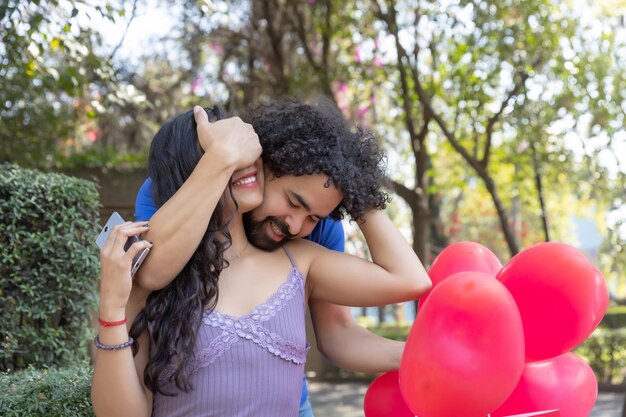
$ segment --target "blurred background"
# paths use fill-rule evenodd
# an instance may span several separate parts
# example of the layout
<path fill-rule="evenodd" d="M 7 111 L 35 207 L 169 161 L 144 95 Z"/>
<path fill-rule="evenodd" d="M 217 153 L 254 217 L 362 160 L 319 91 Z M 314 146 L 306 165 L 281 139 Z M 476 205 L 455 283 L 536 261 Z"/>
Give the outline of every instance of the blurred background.
<path fill-rule="evenodd" d="M 605 365 L 595 369 L 601 383 L 623 385 L 626 366 L 624 327 L 626 323 L 626 0 L 412 0 L 378 0 L 134 1 L 4 0 L 0 6 L 0 161 L 49 172 L 56 170 L 99 182 L 101 222 L 114 208 L 130 219 L 136 191 L 145 178 L 149 144 L 158 127 L 170 117 L 195 105 L 220 105 L 231 111 L 284 96 L 303 98 L 325 95 L 334 101 L 348 119 L 374 131 L 388 155 L 388 172 L 393 200 L 388 211 L 426 265 L 448 244 L 464 240 L 479 242 L 497 254 L 503 263 L 528 246 L 545 241 L 563 241 L 581 249 L 604 273 L 611 291 L 611 323 L 603 322 L 600 331 L 622 333 L 609 349 L 605 337 L 580 354 Z M 414 304 L 353 310 L 359 322 L 389 337 L 403 338 L 415 314 Z M 367 256 L 367 250 L 355 227 L 346 221 L 347 251 Z M 311 375 L 338 371 L 317 363 Z"/>

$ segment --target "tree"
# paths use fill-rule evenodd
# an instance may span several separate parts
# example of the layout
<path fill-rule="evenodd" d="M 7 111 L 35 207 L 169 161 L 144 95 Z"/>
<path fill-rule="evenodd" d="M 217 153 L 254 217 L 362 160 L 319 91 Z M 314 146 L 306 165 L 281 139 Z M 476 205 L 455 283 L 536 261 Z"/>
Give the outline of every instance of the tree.
<path fill-rule="evenodd" d="M 0 40 L 0 50 L 3 57 L 0 61 L 0 77 L 3 81 L 0 90 L 0 117 L 4 121 L 0 126 L 0 138 L 3 144 L 0 153 L 0 160 L 16 162 L 27 165 L 44 167 L 52 165 L 54 155 L 60 145 L 73 142 L 85 134 L 80 127 L 95 114 L 90 109 L 89 103 L 100 86 L 114 82 L 109 61 L 95 52 L 100 41 L 99 36 L 79 20 L 95 13 L 113 19 L 119 11 L 110 5 L 90 9 L 84 2 L 76 0 L 60 1 L 9 1 L 0 6 L 0 24 L 3 28 Z"/>
<path fill-rule="evenodd" d="M 330 94 L 347 116 L 372 126 L 392 149 L 411 161 L 413 172 L 394 172 L 394 191 L 406 201 L 413 215 L 413 246 L 422 259 L 429 259 L 431 241 L 447 243 L 439 215 L 453 196 L 467 196 L 469 191 L 485 189 L 492 202 L 509 256 L 518 252 L 521 246 L 556 237 L 560 216 L 558 200 L 597 186 L 599 175 L 606 189 L 612 187 L 598 154 L 623 132 L 623 67 L 623 45 L 619 45 L 610 26 L 600 38 L 584 19 L 566 3 L 543 1 L 462 1 L 449 3 L 391 1 L 317 1 L 265 0 L 258 2 L 238 2 L 234 8 L 222 2 L 218 12 L 197 17 L 217 23 L 205 24 L 206 40 L 221 52 L 218 78 L 227 87 L 229 103 L 236 108 L 248 102 L 260 102 L 280 95 L 317 92 Z M 460 182 L 480 181 L 484 186 L 458 193 L 459 181 L 443 181 L 442 160 L 455 160 L 453 169 L 461 173 Z M 581 160 L 570 144 L 573 133 L 578 141 L 589 143 L 603 136 L 612 137 Z M 579 127 L 589 114 L 596 120 L 591 137 L 566 126 L 569 120 Z M 591 203 L 606 206 L 608 200 L 598 192 L 587 194 Z M 537 233 L 520 234 L 521 223 Z"/>

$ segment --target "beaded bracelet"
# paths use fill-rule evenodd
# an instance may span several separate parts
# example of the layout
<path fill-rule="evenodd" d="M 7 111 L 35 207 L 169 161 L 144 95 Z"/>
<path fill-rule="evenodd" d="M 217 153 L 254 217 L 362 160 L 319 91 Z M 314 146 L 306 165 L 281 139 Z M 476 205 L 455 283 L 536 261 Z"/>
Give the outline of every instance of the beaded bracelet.
<path fill-rule="evenodd" d="M 126 348 L 134 344 L 134 342 L 135 342 L 133 338 L 129 336 L 129 340 L 123 343 L 115 345 L 107 345 L 100 342 L 99 335 L 97 335 L 94 339 L 94 344 L 98 349 L 107 350 L 118 350 Z"/>

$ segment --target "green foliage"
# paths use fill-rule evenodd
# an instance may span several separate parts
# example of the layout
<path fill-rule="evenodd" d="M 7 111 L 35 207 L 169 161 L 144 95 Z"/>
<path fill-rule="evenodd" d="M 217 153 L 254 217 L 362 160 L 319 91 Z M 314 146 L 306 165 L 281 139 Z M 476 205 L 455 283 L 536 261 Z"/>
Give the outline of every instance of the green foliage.
<path fill-rule="evenodd" d="M 0 311 L 0 370 L 22 369 L 30 364 L 40 367 L 64 364 L 87 356 L 88 320 L 96 304 L 98 268 L 97 247 L 92 243 L 97 231 L 99 196 L 94 183 L 58 174 L 46 174 L 32 170 L 24 170 L 14 165 L 0 163 L 0 297 L 2 304 Z"/>
<path fill-rule="evenodd" d="M 392 325 L 394 326 L 386 325 L 380 326 L 374 326 L 369 328 L 369 330 L 378 335 L 389 339 L 396 340 L 405 341 L 407 338 L 411 327 L 410 325 L 400 326 Z"/>
<path fill-rule="evenodd" d="M 574 352 L 586 360 L 594 371 L 599 382 L 609 384 L 620 384 L 624 382 L 626 377 L 626 328 L 614 329 L 609 329 L 599 328 L 580 346 Z"/>
<path fill-rule="evenodd" d="M 64 160 L 62 166 L 65 169 L 94 168 L 99 168 L 114 169 L 122 171 L 143 168 L 147 167 L 148 161 L 148 152 L 144 151 L 131 153 L 120 153 L 118 149 L 110 145 L 105 147 L 95 147 L 88 149 L 83 152 L 74 152 L 68 155 Z"/>
<path fill-rule="evenodd" d="M 600 327 L 608 328 L 611 329 L 626 328 L 626 306 L 619 306 L 617 307 L 611 307 L 607 312 L 600 323 Z"/>
<path fill-rule="evenodd" d="M 12 373 L 0 373 L 0 416 L 9 417 L 94 417 L 90 396 L 91 377 L 92 371 L 88 363 L 67 368 L 41 370 L 29 369 Z"/>
<path fill-rule="evenodd" d="M 97 101 L 99 88 L 115 82 L 112 69 L 107 58 L 96 54 L 101 39 L 91 29 L 79 23 L 88 21 L 90 17 L 84 2 L 77 0 L 24 1 L 8 0 L 0 6 L 0 53 L 0 77 L 2 84 L 0 91 L 0 138 L 0 160 L 41 167 L 50 166 L 56 150 L 67 142 L 72 142 L 85 133 L 84 124 L 92 112 L 92 103 Z M 113 19 L 114 9 L 108 5 L 104 7 L 97 6 L 91 13 Z"/>
<path fill-rule="evenodd" d="M 607 228 L 607 235 L 599 249 L 598 262 L 601 269 L 604 273 L 610 288 L 619 297 L 626 298 L 626 219 L 618 219 L 612 226 Z M 616 211 L 620 212 L 624 204 L 623 199 L 616 197 L 614 202 Z M 625 189 L 624 185 L 621 186 L 617 185 L 613 191 L 616 194 Z M 621 183 L 626 184 L 622 177 Z"/>

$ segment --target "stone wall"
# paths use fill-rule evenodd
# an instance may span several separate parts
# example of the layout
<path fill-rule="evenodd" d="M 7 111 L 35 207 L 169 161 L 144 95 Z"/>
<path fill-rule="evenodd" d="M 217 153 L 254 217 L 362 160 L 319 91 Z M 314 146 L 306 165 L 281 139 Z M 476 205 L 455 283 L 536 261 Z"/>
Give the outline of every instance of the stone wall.
<path fill-rule="evenodd" d="M 81 169 L 79 170 L 68 170 L 64 171 L 65 174 L 85 179 L 91 180 L 97 183 L 99 188 L 101 205 L 100 212 L 100 223 L 104 224 L 113 211 L 118 211 L 125 220 L 134 220 L 134 207 L 136 194 L 148 175 L 147 170 L 123 171 L 104 171 L 97 169 Z"/>

